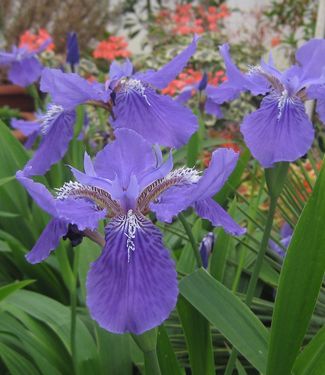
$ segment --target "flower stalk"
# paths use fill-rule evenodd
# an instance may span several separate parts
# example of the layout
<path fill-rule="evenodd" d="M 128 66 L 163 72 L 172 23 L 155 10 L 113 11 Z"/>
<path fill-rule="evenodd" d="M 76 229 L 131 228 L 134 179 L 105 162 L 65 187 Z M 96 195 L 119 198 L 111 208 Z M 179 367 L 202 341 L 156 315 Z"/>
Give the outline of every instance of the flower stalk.
<path fill-rule="evenodd" d="M 77 294 L 78 276 L 79 254 L 78 250 L 74 249 L 73 270 L 73 277 L 74 282 L 71 286 L 70 295 L 71 317 L 70 335 L 70 339 L 71 353 L 74 371 L 77 373 L 77 366 L 76 343 L 76 330 L 77 308 Z"/>
<path fill-rule="evenodd" d="M 187 235 L 191 244 L 196 261 L 198 268 L 202 267 L 202 261 L 196 241 L 194 237 L 190 226 L 186 219 L 182 213 L 181 212 L 178 216 L 179 219 L 182 224 Z"/>
<path fill-rule="evenodd" d="M 157 329 L 155 328 L 138 335 L 132 335 L 134 340 L 143 353 L 144 357 L 145 373 L 147 375 L 161 375 L 161 373 L 156 349 L 157 343 Z"/>

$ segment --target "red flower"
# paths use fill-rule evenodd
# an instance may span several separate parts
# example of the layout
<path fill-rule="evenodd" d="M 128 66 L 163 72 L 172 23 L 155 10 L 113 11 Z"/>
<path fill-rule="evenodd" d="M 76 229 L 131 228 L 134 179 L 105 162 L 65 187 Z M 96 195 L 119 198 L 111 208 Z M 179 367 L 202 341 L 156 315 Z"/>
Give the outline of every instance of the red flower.
<path fill-rule="evenodd" d="M 115 60 L 117 58 L 126 58 L 131 56 L 131 52 L 127 49 L 128 45 L 123 36 L 117 37 L 119 36 L 111 36 L 106 40 L 99 42 L 97 46 L 93 52 L 93 58 L 102 58 L 111 61 Z"/>
<path fill-rule="evenodd" d="M 20 35 L 19 42 L 19 47 L 25 47 L 30 51 L 34 51 L 38 50 L 41 45 L 47 40 L 51 38 L 51 36 L 46 29 L 39 28 L 38 33 L 34 33 L 29 30 L 27 30 L 22 34 Z M 52 43 L 47 46 L 46 51 L 53 51 L 55 47 L 56 46 Z"/>
<path fill-rule="evenodd" d="M 189 68 L 186 69 L 174 80 L 164 89 L 162 91 L 163 94 L 167 94 L 173 96 L 180 93 L 186 86 L 192 85 L 199 82 L 202 78 L 202 71 L 196 71 L 193 69 Z M 224 72 L 225 71 L 219 70 L 214 75 L 210 73 L 208 75 L 208 80 L 209 84 L 216 86 L 222 82 L 225 79 Z"/>
<path fill-rule="evenodd" d="M 275 47 L 281 43 L 281 39 L 280 36 L 276 36 L 272 38 L 271 42 L 271 46 L 274 47 Z"/>

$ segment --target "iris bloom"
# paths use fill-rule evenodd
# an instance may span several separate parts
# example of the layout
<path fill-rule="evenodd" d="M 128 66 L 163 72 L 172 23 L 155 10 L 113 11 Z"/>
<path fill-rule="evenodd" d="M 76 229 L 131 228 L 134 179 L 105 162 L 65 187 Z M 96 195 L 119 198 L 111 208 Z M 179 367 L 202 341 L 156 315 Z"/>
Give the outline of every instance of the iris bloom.
<path fill-rule="evenodd" d="M 238 97 L 241 92 L 248 91 L 255 95 L 266 94 L 258 110 L 245 117 L 241 129 L 245 141 L 253 155 L 265 167 L 272 167 L 274 163 L 284 161 L 294 161 L 304 155 L 310 149 L 314 136 L 313 126 L 304 110 L 304 101 L 313 96 L 309 94 L 308 88 L 313 85 L 319 85 L 325 82 L 325 41 L 315 39 L 308 42 L 298 49 L 296 55 L 297 63 L 283 72 L 278 71 L 271 60 L 267 63 L 262 61 L 260 66 L 253 67 L 245 75 L 234 65 L 229 54 L 229 45 L 222 45 L 220 50 L 225 62 L 228 80 L 215 89 L 212 98 L 217 104 L 232 100 Z"/>
<path fill-rule="evenodd" d="M 8 75 L 9 80 L 13 83 L 20 86 L 25 87 L 30 85 L 38 80 L 41 74 L 43 67 L 37 58 L 37 54 L 45 50 L 51 42 L 51 38 L 42 44 L 36 51 L 30 51 L 25 47 L 19 47 L 13 46 L 11 52 L 0 51 L 0 66 L 4 66 L 9 68 Z"/>
<path fill-rule="evenodd" d="M 181 105 L 167 95 L 161 95 L 156 92 L 156 89 L 164 89 L 183 70 L 191 56 L 195 53 L 198 39 L 196 35 L 190 45 L 172 60 L 159 70 L 133 73 L 133 67 L 130 61 L 127 60 L 124 64 L 120 65 L 114 62 L 111 65 L 109 74 L 110 80 L 107 84 L 113 91 L 113 110 L 114 114 L 113 123 L 113 128 L 131 128 L 140 134 L 150 142 L 170 147 L 179 147 L 185 144 L 198 127 L 197 119 L 189 109 Z"/>
<path fill-rule="evenodd" d="M 211 198 L 222 187 L 237 163 L 238 155 L 229 149 L 220 149 L 214 152 L 211 163 L 202 176 L 195 170 L 190 168 L 182 168 L 172 171 L 173 163 L 171 154 L 164 162 L 160 149 L 152 146 L 140 135 L 129 129 L 118 129 L 115 140 L 98 153 L 93 163 L 86 153 L 84 161 L 84 173 L 70 167 L 77 181 L 66 183 L 62 188 L 58 189 L 55 197 L 42 185 L 24 176 L 24 172 L 18 172 L 17 177 L 37 203 L 53 217 L 34 247 L 27 255 L 27 260 L 34 263 L 44 260 L 56 246 L 67 230 L 68 224 L 77 225 L 79 230 L 94 229 L 98 221 L 104 217 L 110 221 L 105 228 L 105 239 L 106 243 L 100 256 L 91 266 L 87 278 L 87 304 L 92 317 L 104 328 L 115 333 L 131 332 L 139 334 L 156 326 L 166 319 L 175 306 L 178 292 L 176 270 L 168 250 L 164 247 L 161 232 L 146 216 L 151 211 L 155 212 L 160 219 L 168 222 L 181 211 L 190 206 L 194 207 L 198 214 L 235 235 L 243 234 L 244 230 Z"/>
<path fill-rule="evenodd" d="M 159 70 L 133 74 L 133 66 L 128 60 L 122 65 L 112 62 L 109 74 L 110 80 L 106 82 L 105 89 L 98 82 L 95 87 L 97 92 L 91 93 L 90 85 L 86 80 L 75 74 L 67 74 L 55 69 L 45 69 L 42 75 L 41 84 L 41 90 L 50 94 L 53 102 L 58 105 L 71 109 L 80 104 L 90 101 L 103 102 L 106 106 L 109 100 L 108 108 L 113 108 L 112 124 L 114 128 L 131 128 L 140 134 L 151 143 L 157 143 L 164 146 L 177 147 L 185 144 L 198 127 L 197 119 L 189 109 L 179 104 L 168 96 L 158 94 L 155 88 L 162 89 L 179 74 L 196 50 L 197 38 L 195 37 L 190 45 L 170 62 Z"/>
<path fill-rule="evenodd" d="M 53 102 L 49 105 L 46 113 L 41 116 L 38 120 L 41 126 L 42 140 L 39 147 L 25 167 L 25 174 L 31 176 L 38 175 L 42 175 L 48 171 L 52 165 L 62 159 L 68 148 L 69 143 L 73 138 L 75 119 L 76 121 L 76 113 L 75 109 L 77 105 L 94 100 L 103 102 L 107 101 L 107 94 L 103 84 L 97 83 L 90 83 L 74 73 L 67 74 L 57 69 L 53 69 L 45 68 L 42 74 L 41 83 L 41 89 L 44 91 L 49 86 L 54 89 L 57 94 L 52 95 Z M 67 91 L 64 96 L 61 94 L 65 87 L 70 87 L 70 91 Z M 63 80 L 65 85 L 60 84 Z"/>

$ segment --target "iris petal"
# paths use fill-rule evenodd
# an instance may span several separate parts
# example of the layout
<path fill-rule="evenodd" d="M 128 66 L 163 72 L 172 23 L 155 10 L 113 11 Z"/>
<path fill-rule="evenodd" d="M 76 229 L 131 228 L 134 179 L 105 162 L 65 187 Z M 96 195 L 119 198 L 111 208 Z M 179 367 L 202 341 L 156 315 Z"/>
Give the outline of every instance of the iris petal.
<path fill-rule="evenodd" d="M 43 68 L 41 64 L 36 57 L 32 56 L 21 60 L 22 61 L 17 61 L 13 62 L 10 69 L 8 73 L 8 77 L 11 82 L 20 86 L 25 87 L 37 81 L 41 75 L 42 70 Z"/>
<path fill-rule="evenodd" d="M 135 76 L 159 89 L 165 88 L 172 80 L 176 78 L 179 73 L 183 70 L 191 56 L 195 53 L 199 36 L 195 35 L 192 41 L 186 49 L 185 49 L 167 64 L 157 71 L 151 71 L 139 74 Z"/>
<path fill-rule="evenodd" d="M 91 314 L 101 327 L 115 333 L 121 333 L 130 332 L 136 334 L 140 334 L 162 323 L 169 315 L 175 306 L 178 292 L 177 283 L 177 277 L 174 264 L 168 252 L 163 246 L 161 233 L 152 223 L 143 217 L 137 217 L 138 224 L 133 240 L 134 249 L 128 257 L 127 242 L 129 238 L 126 234 L 130 234 L 126 222 L 126 218 L 118 220 L 111 221 L 106 232 L 106 245 L 101 256 L 92 265 L 87 278 L 87 304 Z"/>
<path fill-rule="evenodd" d="M 303 156 L 310 149 L 314 136 L 314 130 L 312 124 L 306 115 L 303 103 L 297 98 L 293 101 L 286 101 L 282 107 L 283 107 L 279 113 L 279 100 L 270 95 L 263 99 L 260 109 L 259 109 L 246 117 L 241 127 L 241 131 L 244 137 L 245 142 L 255 158 L 261 163 L 264 168 L 272 167 L 274 163 L 284 161 L 292 162 Z"/>
<path fill-rule="evenodd" d="M 131 128 L 152 144 L 157 143 L 164 146 L 173 147 L 179 147 L 185 144 L 198 127 L 197 118 L 190 110 L 168 96 L 157 94 L 151 87 L 146 87 L 143 94 L 135 91 L 129 91 L 129 93 L 121 92 L 117 94 L 114 110 L 116 119 L 113 123 L 114 128 Z"/>
<path fill-rule="evenodd" d="M 75 111 L 64 111 L 55 118 L 51 124 L 49 124 L 49 129 L 46 134 L 45 133 L 39 147 L 34 154 L 32 158 L 26 165 L 24 169 L 29 176 L 42 175 L 49 170 L 51 166 L 60 160 L 66 152 L 70 141 L 73 137 L 73 129 L 76 116 Z"/>
<path fill-rule="evenodd" d="M 40 87 L 42 91 L 50 94 L 53 101 L 56 104 L 62 105 L 66 109 L 70 109 L 74 108 L 78 105 L 86 102 L 89 100 L 102 100 L 106 97 L 104 87 L 104 85 L 97 83 L 92 84 L 77 74 L 73 73 L 64 73 L 58 69 L 45 68 L 42 73 Z"/>
<path fill-rule="evenodd" d="M 35 182 L 31 179 L 25 176 L 24 171 L 17 171 L 16 176 L 17 180 L 21 183 L 38 205 L 44 210 L 53 216 L 56 216 L 55 200 L 50 192 L 46 188 L 45 186 L 40 183 Z"/>
<path fill-rule="evenodd" d="M 48 224 L 40 236 L 38 240 L 31 251 L 25 256 L 28 262 L 33 264 L 38 263 L 46 259 L 50 254 L 59 244 L 61 238 L 66 234 L 68 229 L 68 225 L 65 221 L 57 219 L 52 219 Z"/>
<path fill-rule="evenodd" d="M 152 147 L 145 139 L 135 132 L 129 129 L 118 129 L 115 133 L 116 137 L 115 141 L 109 144 L 101 151 L 97 155 L 94 162 L 94 167 L 97 174 L 98 175 L 114 181 L 116 175 L 123 188 L 127 190 L 130 180 L 130 176 L 133 175 L 137 177 L 138 183 L 147 172 L 156 166 L 156 159 Z"/>
<path fill-rule="evenodd" d="M 69 223 L 77 225 L 79 230 L 84 230 L 87 228 L 94 230 L 98 228 L 98 222 L 106 216 L 106 209 L 98 210 L 94 203 L 83 199 L 78 199 L 68 198 L 63 200 L 57 200 L 56 203 L 57 215 L 62 219 Z"/>
<path fill-rule="evenodd" d="M 209 220 L 215 227 L 221 227 L 227 232 L 233 235 L 239 236 L 245 234 L 245 229 L 239 226 L 225 210 L 211 198 L 207 198 L 209 199 L 199 201 L 195 203 L 194 207 L 198 215 L 205 219 Z"/>

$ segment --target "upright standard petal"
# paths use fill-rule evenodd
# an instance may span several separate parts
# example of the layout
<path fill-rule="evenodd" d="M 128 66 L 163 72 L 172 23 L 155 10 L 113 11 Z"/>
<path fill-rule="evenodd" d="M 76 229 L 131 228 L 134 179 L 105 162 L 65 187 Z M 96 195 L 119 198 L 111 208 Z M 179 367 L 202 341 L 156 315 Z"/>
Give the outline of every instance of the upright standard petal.
<path fill-rule="evenodd" d="M 311 39 L 297 50 L 296 55 L 296 60 L 298 61 L 304 72 L 304 79 L 316 79 L 325 74 L 324 68 L 325 64 L 325 39 Z"/>
<path fill-rule="evenodd" d="M 314 130 L 312 124 L 306 115 L 303 103 L 297 98 L 286 100 L 279 104 L 279 98 L 272 95 L 268 95 L 263 100 L 260 108 L 256 111 L 246 117 L 241 127 L 241 131 L 244 137 L 245 142 L 255 158 L 266 168 L 272 167 L 274 163 L 284 161 L 292 162 L 306 154 L 311 146 L 314 136 Z"/>
<path fill-rule="evenodd" d="M 174 264 L 168 252 L 163 246 L 161 233 L 147 218 L 131 215 L 127 217 L 119 217 L 112 221 L 107 228 L 106 235 L 106 244 L 102 254 L 91 266 L 87 279 L 87 304 L 92 316 L 102 328 L 114 333 L 121 333 L 130 332 L 136 334 L 140 334 L 161 324 L 175 307 L 178 293 L 177 282 L 177 276 Z"/>
<path fill-rule="evenodd" d="M 116 119 L 112 122 L 115 128 L 131 128 L 141 135 L 152 144 L 156 143 L 164 146 L 173 147 L 179 147 L 185 144 L 198 127 L 197 119 L 191 111 L 168 96 L 158 94 L 150 87 L 142 87 L 141 91 L 131 89 L 127 92 L 123 91 L 117 93 L 114 111 Z"/>
<path fill-rule="evenodd" d="M 58 69 L 45 68 L 42 73 L 40 85 L 41 91 L 49 93 L 54 103 L 62 106 L 66 109 L 73 109 L 78 105 L 86 102 L 90 100 L 102 100 L 103 97 L 104 85 L 92 84 L 77 74 L 73 73 L 64 73 Z"/>
<path fill-rule="evenodd" d="M 41 75 L 42 70 L 43 68 L 41 64 L 36 57 L 32 56 L 33 57 L 26 58 L 20 61 L 13 62 L 8 73 L 8 77 L 11 82 L 22 87 L 26 87 L 37 81 Z"/>
<path fill-rule="evenodd" d="M 116 139 L 115 141 L 105 146 L 103 150 L 98 153 L 94 161 L 94 168 L 97 174 L 110 180 L 113 180 L 117 177 L 121 184 L 123 189 L 127 189 L 132 175 L 136 176 L 139 184 L 149 169 L 150 170 L 156 166 L 156 159 L 152 147 L 141 135 L 130 129 L 117 129 L 115 133 Z"/>
<path fill-rule="evenodd" d="M 40 262 L 46 259 L 54 249 L 56 249 L 59 244 L 61 238 L 67 233 L 68 229 L 68 223 L 62 220 L 54 218 L 50 221 L 40 236 L 38 240 L 31 251 L 26 255 L 26 258 L 29 263 L 35 264 Z"/>
<path fill-rule="evenodd" d="M 47 131 L 44 135 L 39 147 L 34 154 L 31 160 L 26 165 L 24 169 L 26 174 L 30 176 L 38 175 L 42 175 L 48 171 L 52 165 L 59 161 L 66 153 L 69 143 L 73 137 L 73 130 L 76 117 L 75 111 L 63 111 L 55 117 L 51 123 L 47 124 Z"/>
<path fill-rule="evenodd" d="M 160 69 L 157 71 L 151 71 L 135 75 L 135 78 L 138 78 L 150 84 L 159 89 L 165 88 L 170 82 L 176 78 L 178 74 L 182 71 L 188 62 L 188 61 L 195 52 L 197 47 L 197 43 L 199 38 L 196 34 L 192 41 L 187 48 L 180 53 L 172 60 Z"/>
<path fill-rule="evenodd" d="M 111 62 L 109 73 L 109 77 L 110 81 L 114 81 L 124 77 L 129 77 L 132 75 L 133 71 L 133 66 L 130 60 L 126 59 L 124 63 L 120 64 L 115 61 Z"/>

